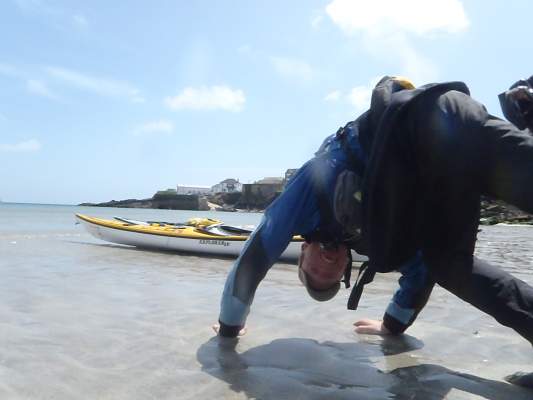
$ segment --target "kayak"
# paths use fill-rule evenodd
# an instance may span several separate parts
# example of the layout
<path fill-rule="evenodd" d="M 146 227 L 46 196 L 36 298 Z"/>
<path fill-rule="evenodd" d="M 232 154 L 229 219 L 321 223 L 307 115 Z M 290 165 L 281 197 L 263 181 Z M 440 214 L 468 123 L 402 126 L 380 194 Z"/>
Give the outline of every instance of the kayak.
<path fill-rule="evenodd" d="M 99 239 L 113 243 L 151 249 L 219 255 L 224 255 L 237 257 L 243 249 L 247 239 L 254 230 L 243 227 L 228 225 L 216 220 L 205 218 L 196 218 L 183 223 L 175 223 L 156 221 L 140 221 L 117 217 L 113 220 L 92 217 L 81 214 L 76 214 L 76 219 L 90 234 Z M 301 236 L 294 236 L 280 258 L 294 260 L 299 257 L 301 245 L 304 240 Z"/>

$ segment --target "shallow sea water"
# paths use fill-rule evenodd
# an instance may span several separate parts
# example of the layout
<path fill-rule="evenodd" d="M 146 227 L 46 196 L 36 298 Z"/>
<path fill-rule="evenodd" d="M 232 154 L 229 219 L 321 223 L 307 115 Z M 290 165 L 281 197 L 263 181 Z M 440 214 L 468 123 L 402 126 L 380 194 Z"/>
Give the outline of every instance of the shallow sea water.
<path fill-rule="evenodd" d="M 0 214 L 0 399 L 328 399 L 532 399 L 533 392 L 504 383 L 503 377 L 518 370 L 533 371 L 533 352 L 530 345 L 509 329 L 438 288 L 408 334 L 395 339 L 353 334 L 352 323 L 361 317 L 380 318 L 396 286 L 396 274 L 381 275 L 366 289 L 358 312 L 346 311 L 347 290 L 328 303 L 317 303 L 308 298 L 297 280 L 294 264 L 276 264 L 259 287 L 248 322 L 249 332 L 238 341 L 216 339 L 210 327 L 217 319 L 221 291 L 232 259 L 147 251 L 101 242 L 73 223 L 75 211 L 102 217 L 120 216 L 144 220 L 182 221 L 194 216 L 217 217 L 233 224 L 258 224 L 261 214 L 217 213 L 6 204 L 1 203 Z M 521 226 L 482 227 L 476 253 L 533 285 L 533 228 Z"/>

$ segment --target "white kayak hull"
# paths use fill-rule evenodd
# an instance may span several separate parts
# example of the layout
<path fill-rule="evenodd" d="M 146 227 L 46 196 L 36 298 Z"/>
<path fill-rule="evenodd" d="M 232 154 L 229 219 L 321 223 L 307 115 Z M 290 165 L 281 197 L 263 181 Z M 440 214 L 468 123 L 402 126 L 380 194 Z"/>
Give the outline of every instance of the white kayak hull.
<path fill-rule="evenodd" d="M 175 229 L 166 228 L 167 232 L 163 229 L 149 231 L 144 227 L 137 227 L 126 224 L 79 215 L 75 215 L 77 219 L 91 235 L 101 240 L 113 243 L 144 248 L 170 251 L 232 256 L 237 257 L 244 248 L 247 237 L 196 234 L 192 236 L 177 234 Z M 298 258 L 303 239 L 297 239 L 290 242 L 287 248 L 280 258 L 294 260 Z"/>

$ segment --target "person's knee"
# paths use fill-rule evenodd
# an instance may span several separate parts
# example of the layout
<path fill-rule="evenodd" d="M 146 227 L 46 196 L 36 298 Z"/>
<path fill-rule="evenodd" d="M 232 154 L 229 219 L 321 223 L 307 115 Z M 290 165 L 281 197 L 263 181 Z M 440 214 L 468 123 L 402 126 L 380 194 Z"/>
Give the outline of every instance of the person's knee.
<path fill-rule="evenodd" d="M 463 256 L 441 255 L 440 256 L 430 257 L 424 260 L 429 270 L 430 278 L 440 286 L 456 295 L 462 297 L 471 279 L 473 258 L 470 256 Z"/>

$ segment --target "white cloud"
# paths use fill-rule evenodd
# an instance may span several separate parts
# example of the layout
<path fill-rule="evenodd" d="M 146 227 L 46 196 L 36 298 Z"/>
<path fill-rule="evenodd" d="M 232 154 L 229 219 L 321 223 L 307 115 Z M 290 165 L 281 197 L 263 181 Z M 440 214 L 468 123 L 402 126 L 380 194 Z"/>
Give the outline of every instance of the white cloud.
<path fill-rule="evenodd" d="M 58 96 L 53 93 L 44 82 L 37 80 L 30 79 L 26 83 L 27 90 L 31 93 L 51 99 L 56 100 L 58 99 Z"/>
<path fill-rule="evenodd" d="M 58 67 L 47 67 L 46 72 L 52 77 L 75 88 L 87 91 L 104 96 L 115 97 L 123 97 L 127 98 L 133 102 L 144 102 L 144 98 L 140 95 L 140 91 L 128 82 L 115 80 L 111 79 L 91 76 L 75 71 Z"/>
<path fill-rule="evenodd" d="M 401 2 L 394 0 L 375 0 L 371 2 L 363 0 L 333 0 L 326 8 L 326 12 L 330 17 L 347 35 L 360 34 L 361 42 L 368 52 L 381 61 L 389 70 L 389 74 L 405 75 L 416 82 L 424 83 L 439 79 L 439 67 L 415 48 L 410 39 L 413 35 L 430 35 L 438 33 L 456 33 L 466 30 L 470 24 L 460 0 L 405 0 Z"/>
<path fill-rule="evenodd" d="M 2 75 L 22 81 L 25 81 L 25 85 L 28 92 L 37 95 L 51 99 L 58 100 L 59 98 L 47 85 L 46 83 L 40 80 L 28 78 L 26 73 L 21 71 L 14 66 L 8 64 L 4 64 L 0 63 L 0 75 Z"/>
<path fill-rule="evenodd" d="M 368 109 L 370 105 L 370 103 L 372 92 L 372 87 L 368 86 L 358 86 L 353 88 L 347 96 L 348 101 L 355 107 L 355 112 L 362 112 Z"/>
<path fill-rule="evenodd" d="M 389 45 L 389 55 L 394 54 L 401 63 L 402 66 L 398 74 L 405 76 L 412 80 L 414 82 L 425 83 L 437 80 L 439 75 L 439 67 L 429 59 L 415 49 L 413 45 L 402 35 L 399 35 L 395 38 L 390 40 Z M 386 51 L 385 47 L 382 49 Z"/>
<path fill-rule="evenodd" d="M 341 92 L 340 90 L 336 90 L 329 93 L 325 96 L 324 100 L 330 102 L 334 102 L 339 100 L 341 96 Z"/>
<path fill-rule="evenodd" d="M 271 62 L 274 67 L 278 73 L 286 78 L 299 80 L 302 81 L 308 81 L 312 80 L 315 74 L 313 68 L 308 64 L 304 61 L 296 59 L 279 57 L 271 57 Z"/>
<path fill-rule="evenodd" d="M 381 60 L 386 69 L 384 74 L 406 76 L 416 84 L 422 84 L 434 81 L 439 79 L 439 67 L 425 55 L 418 51 L 403 33 L 389 36 L 381 40 L 375 37 L 367 38 L 364 42 L 367 51 L 376 58 Z"/>
<path fill-rule="evenodd" d="M 350 34 L 362 31 L 368 33 L 393 32 L 402 31 L 422 35 L 434 32 L 442 32 L 453 33 L 463 31 L 470 25 L 462 4 L 460 0 L 405 0 L 401 1 L 395 0 L 333 0 L 326 8 L 327 13 L 335 23 L 345 32 Z"/>
<path fill-rule="evenodd" d="M 361 113 L 365 111 L 369 108 L 372 92 L 375 86 L 379 81 L 382 77 L 376 77 L 372 79 L 366 84 L 353 87 L 349 92 L 345 93 L 339 90 L 334 91 L 330 93 L 325 97 L 324 101 L 344 101 L 348 103 L 354 107 L 354 113 Z"/>
<path fill-rule="evenodd" d="M 190 87 L 184 89 L 177 96 L 165 98 L 164 102 L 170 109 L 177 110 L 187 109 L 194 110 L 223 110 L 227 111 L 238 112 L 242 110 L 246 100 L 243 90 L 233 89 L 227 86 L 217 86 L 207 87 L 194 88 Z"/>
<path fill-rule="evenodd" d="M 171 121 L 165 120 L 158 120 L 149 122 L 137 127 L 133 130 L 133 134 L 137 136 L 154 135 L 159 134 L 163 134 L 167 135 L 172 133 L 174 130 L 174 125 Z"/>
<path fill-rule="evenodd" d="M 23 141 L 18 143 L 12 144 L 4 144 L 0 143 L 0 152 L 12 152 L 16 153 L 25 152 L 35 152 L 40 150 L 42 146 L 40 142 L 34 139 L 29 139 L 31 140 Z"/>

